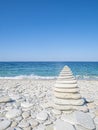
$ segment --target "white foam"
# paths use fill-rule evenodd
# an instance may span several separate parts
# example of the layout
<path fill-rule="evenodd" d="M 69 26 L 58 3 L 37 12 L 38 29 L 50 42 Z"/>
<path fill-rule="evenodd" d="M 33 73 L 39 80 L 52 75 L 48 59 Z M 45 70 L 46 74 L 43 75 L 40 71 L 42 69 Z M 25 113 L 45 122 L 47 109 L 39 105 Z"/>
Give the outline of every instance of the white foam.
<path fill-rule="evenodd" d="M 76 77 L 75 75 L 76 79 L 85 79 L 90 80 L 95 79 L 93 80 L 98 80 L 98 76 L 94 76 L 82 75 L 76 75 Z"/>
<path fill-rule="evenodd" d="M 0 77 L 0 79 L 55 79 L 59 76 L 41 76 L 35 75 L 31 74 L 33 75 L 22 75 L 10 77 Z M 77 75 L 75 76 L 77 80 L 82 80 L 83 79 L 90 80 L 95 79 L 93 80 L 98 80 L 98 76 L 93 76 L 81 75 Z"/>
<path fill-rule="evenodd" d="M 0 79 L 56 79 L 58 77 L 56 76 L 43 76 L 31 75 L 18 75 L 20 76 L 7 77 L 0 77 Z"/>

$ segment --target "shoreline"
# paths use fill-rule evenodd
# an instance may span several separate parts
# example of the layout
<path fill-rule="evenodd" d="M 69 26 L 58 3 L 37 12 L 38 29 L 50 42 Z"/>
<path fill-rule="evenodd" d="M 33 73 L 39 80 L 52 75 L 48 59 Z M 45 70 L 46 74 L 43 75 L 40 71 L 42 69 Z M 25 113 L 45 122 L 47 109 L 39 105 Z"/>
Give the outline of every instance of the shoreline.
<path fill-rule="evenodd" d="M 47 78 L 37 78 L 39 79 L 35 78 L 0 78 L 0 81 L 5 80 L 13 80 L 11 81 L 16 80 L 33 80 L 31 81 L 38 80 L 42 81 L 40 80 L 45 81 L 49 81 L 47 80 L 52 81 L 50 80 L 55 81 L 56 81 L 57 78 L 52 78 L 54 79 L 50 78 L 49 79 Z M 90 79 L 78 79 L 76 78 L 77 81 L 98 81 L 98 79 L 92 79 L 94 78 Z"/>

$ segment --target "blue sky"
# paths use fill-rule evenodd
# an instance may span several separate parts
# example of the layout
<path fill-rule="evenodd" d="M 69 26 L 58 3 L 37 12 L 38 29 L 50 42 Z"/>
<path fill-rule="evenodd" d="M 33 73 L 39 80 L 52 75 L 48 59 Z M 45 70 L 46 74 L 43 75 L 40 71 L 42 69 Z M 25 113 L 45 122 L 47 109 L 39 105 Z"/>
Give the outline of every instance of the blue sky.
<path fill-rule="evenodd" d="M 98 1 L 96 0 L 0 0 L 0 61 L 98 61 Z"/>

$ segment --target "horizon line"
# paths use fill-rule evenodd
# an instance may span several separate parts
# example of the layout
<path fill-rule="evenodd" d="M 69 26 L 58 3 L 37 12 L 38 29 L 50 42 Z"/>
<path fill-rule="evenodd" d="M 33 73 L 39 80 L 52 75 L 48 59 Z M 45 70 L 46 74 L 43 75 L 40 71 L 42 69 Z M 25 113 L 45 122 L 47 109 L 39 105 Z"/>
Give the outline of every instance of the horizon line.
<path fill-rule="evenodd" d="M 30 61 L 32 60 L 28 61 L 19 61 L 15 60 L 17 61 L 0 61 L 1 62 L 98 62 L 98 61 L 77 61 L 79 60 L 75 61 L 71 60 L 73 61 L 59 61 L 61 60 L 57 61 L 39 61 L 41 60 L 37 61 L 39 60 L 35 61 Z"/>

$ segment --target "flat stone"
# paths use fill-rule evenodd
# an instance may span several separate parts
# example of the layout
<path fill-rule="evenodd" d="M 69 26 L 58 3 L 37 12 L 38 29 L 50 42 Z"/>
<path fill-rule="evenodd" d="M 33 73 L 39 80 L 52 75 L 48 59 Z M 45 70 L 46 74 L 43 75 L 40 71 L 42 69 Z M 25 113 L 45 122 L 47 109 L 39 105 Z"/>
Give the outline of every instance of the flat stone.
<path fill-rule="evenodd" d="M 61 113 L 61 111 L 56 109 L 54 109 L 53 108 L 52 113 L 56 115 L 60 115 Z"/>
<path fill-rule="evenodd" d="M 48 125 L 46 128 L 46 130 L 54 130 L 53 123 L 52 125 Z"/>
<path fill-rule="evenodd" d="M 71 80 L 75 79 L 74 76 L 58 76 L 57 81 L 59 79 L 60 80 L 64 79 L 68 80 L 69 79 L 73 79 Z"/>
<path fill-rule="evenodd" d="M 18 100 L 22 98 L 18 95 L 12 94 L 11 97 L 13 100 Z"/>
<path fill-rule="evenodd" d="M 4 130 L 8 128 L 11 124 L 11 121 L 5 119 L 5 120 L 0 121 L 0 130 Z"/>
<path fill-rule="evenodd" d="M 93 120 L 95 118 L 95 114 L 90 112 L 86 113 L 89 114 Z"/>
<path fill-rule="evenodd" d="M 61 93 L 54 91 L 54 96 L 58 98 L 67 99 L 80 99 L 81 97 L 82 96 L 78 93 L 72 94 L 74 93 Z"/>
<path fill-rule="evenodd" d="M 22 104 L 21 102 L 21 107 L 28 108 L 33 106 L 34 105 L 28 102 L 23 102 Z"/>
<path fill-rule="evenodd" d="M 97 106 L 98 104 L 98 99 L 95 99 L 94 102 Z"/>
<path fill-rule="evenodd" d="M 86 112 L 90 111 L 89 110 L 86 105 L 82 106 L 78 106 L 76 110 L 78 110 L 86 113 Z"/>
<path fill-rule="evenodd" d="M 14 106 L 17 108 L 19 108 L 21 105 L 21 103 L 19 102 L 15 102 Z"/>
<path fill-rule="evenodd" d="M 68 79 L 68 77 L 74 77 L 73 76 L 73 74 L 69 73 L 63 74 L 62 72 L 61 75 L 60 73 L 58 77 L 63 77 Z M 59 78 L 57 78 L 57 79 L 58 79 Z M 71 79 L 72 78 L 70 78 L 70 79 Z"/>
<path fill-rule="evenodd" d="M 95 129 L 90 129 L 84 128 L 84 127 L 79 125 L 78 123 L 77 125 L 75 125 L 76 130 L 97 130 Z"/>
<path fill-rule="evenodd" d="M 73 74 L 71 70 L 66 70 L 62 71 L 58 74 L 66 74 L 64 75 L 68 74 L 72 74 L 73 76 Z"/>
<path fill-rule="evenodd" d="M 62 83 L 64 84 L 58 83 L 57 82 L 54 86 L 57 88 L 69 88 L 67 89 L 72 88 L 78 88 L 78 85 L 76 84 L 66 84 Z"/>
<path fill-rule="evenodd" d="M 76 121 L 73 115 L 73 112 L 69 114 L 66 114 L 62 115 L 61 119 L 66 122 L 71 123 L 69 124 L 75 125 Z"/>
<path fill-rule="evenodd" d="M 15 121 L 13 121 L 11 125 L 11 127 L 16 127 L 18 123 Z"/>
<path fill-rule="evenodd" d="M 12 99 L 8 96 L 2 96 L 4 97 L 0 97 L 0 103 L 4 103 L 12 101 L 10 100 Z"/>
<path fill-rule="evenodd" d="M 71 107 L 73 106 L 67 106 L 69 105 L 63 106 L 65 105 L 60 105 L 54 104 L 53 107 L 54 108 L 58 110 L 67 111 L 74 109 Z"/>
<path fill-rule="evenodd" d="M 94 120 L 95 124 L 97 124 L 98 126 L 98 118 L 97 116 Z"/>
<path fill-rule="evenodd" d="M 68 110 L 70 111 L 66 110 L 68 111 L 62 111 L 63 114 L 70 114 L 74 111 L 72 110 Z"/>
<path fill-rule="evenodd" d="M 70 70 L 64 70 L 59 73 L 61 74 L 72 74 L 73 75 L 72 71 Z"/>
<path fill-rule="evenodd" d="M 95 109 L 95 114 L 98 118 L 98 109 L 96 111 Z"/>
<path fill-rule="evenodd" d="M 5 130 L 17 130 L 13 128 L 14 127 L 10 127 Z"/>
<path fill-rule="evenodd" d="M 96 123 L 96 130 L 98 130 L 98 125 Z"/>
<path fill-rule="evenodd" d="M 15 118 L 15 121 L 18 123 L 23 119 L 22 116 L 18 116 L 20 117 Z"/>
<path fill-rule="evenodd" d="M 74 112 L 74 117 L 76 121 L 76 124 L 81 126 L 82 127 L 86 129 L 84 130 L 88 129 L 89 130 L 94 130 L 95 129 L 95 125 L 93 120 L 90 116 L 90 115 L 87 114 L 79 111 L 75 111 L 77 112 Z"/>
<path fill-rule="evenodd" d="M 67 68 L 64 67 L 61 71 L 62 72 L 71 72 L 71 70 L 67 65 Z"/>
<path fill-rule="evenodd" d="M 32 130 L 31 126 L 27 127 L 22 130 Z"/>
<path fill-rule="evenodd" d="M 60 71 L 62 72 L 71 71 L 71 70 L 68 66 L 64 66 L 64 68 Z"/>
<path fill-rule="evenodd" d="M 46 93 L 41 93 L 39 96 L 39 98 L 42 98 L 46 96 Z"/>
<path fill-rule="evenodd" d="M 71 100 L 67 99 L 54 98 L 53 100 L 55 104 L 64 105 L 83 105 L 84 104 L 84 100 L 82 99 L 76 99 L 78 100 L 70 99 Z"/>
<path fill-rule="evenodd" d="M 55 122 L 54 129 L 55 130 L 75 130 L 74 126 L 70 124 L 59 119 Z"/>
<path fill-rule="evenodd" d="M 80 110 L 81 111 L 88 112 L 88 110 L 86 106 L 76 106 L 68 105 L 64 105 L 54 104 L 53 107 L 58 110 L 67 111 Z"/>
<path fill-rule="evenodd" d="M 58 88 L 54 87 L 53 90 L 59 92 L 63 92 L 67 93 L 65 92 L 71 93 L 75 93 L 79 92 L 79 88 L 75 88 L 69 89 L 65 88 L 61 89 L 63 88 Z"/>
<path fill-rule="evenodd" d="M 31 119 L 30 121 L 29 119 L 29 123 L 31 126 L 33 128 L 37 126 L 38 126 L 39 122 L 35 120 Z"/>
<path fill-rule="evenodd" d="M 93 103 L 87 103 L 88 108 L 91 109 L 95 108 L 97 106 Z"/>
<path fill-rule="evenodd" d="M 37 129 L 35 130 L 46 130 L 44 125 L 39 125 Z"/>
<path fill-rule="evenodd" d="M 94 99 L 92 98 L 86 98 L 86 102 L 89 103 L 95 102 L 94 101 Z"/>
<path fill-rule="evenodd" d="M 25 119 L 29 117 L 30 116 L 30 112 L 26 111 L 28 112 L 23 112 L 22 115 L 23 118 Z"/>
<path fill-rule="evenodd" d="M 57 80 L 56 83 L 63 84 L 76 84 L 78 82 L 75 80 Z"/>
<path fill-rule="evenodd" d="M 68 74 L 72 74 L 73 75 L 72 71 L 70 70 L 64 71 L 66 70 L 62 71 L 61 70 L 60 74 L 66 74 L 64 75 Z"/>
<path fill-rule="evenodd" d="M 37 114 L 36 118 L 38 119 L 36 120 L 44 121 L 48 119 L 48 115 L 46 111 L 41 111 L 41 112 Z"/>
<path fill-rule="evenodd" d="M 18 125 L 20 128 L 24 128 L 29 127 L 29 123 L 26 121 L 22 120 Z"/>
<path fill-rule="evenodd" d="M 52 121 L 50 120 L 46 120 L 44 123 L 45 126 L 52 124 Z"/>
<path fill-rule="evenodd" d="M 43 109 L 47 108 L 51 108 L 52 107 L 52 103 L 48 102 L 49 103 L 45 103 L 41 104 L 41 106 Z"/>
<path fill-rule="evenodd" d="M 64 121 L 76 126 L 79 130 L 94 130 L 95 129 L 95 125 L 92 119 L 89 114 L 88 114 L 78 111 L 72 113 L 71 114 L 63 115 L 62 115 L 61 119 L 64 120 Z M 79 129 L 82 128 L 84 129 Z"/>
<path fill-rule="evenodd" d="M 13 109 L 9 110 L 6 114 L 6 117 L 9 118 L 14 118 L 20 116 L 22 114 L 21 110 L 17 109 Z"/>

